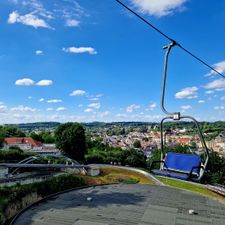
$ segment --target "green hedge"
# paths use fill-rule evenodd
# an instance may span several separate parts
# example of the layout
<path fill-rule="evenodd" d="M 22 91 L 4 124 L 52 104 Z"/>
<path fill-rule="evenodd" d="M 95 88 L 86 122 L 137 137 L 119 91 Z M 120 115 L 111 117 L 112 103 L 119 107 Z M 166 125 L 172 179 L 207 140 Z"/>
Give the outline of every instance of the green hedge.
<path fill-rule="evenodd" d="M 11 149 L 9 150 L 0 150 L 0 162 L 15 161 L 19 161 L 29 157 L 35 154 L 30 153 L 26 153 L 21 150 L 15 149 Z"/>
<path fill-rule="evenodd" d="M 82 186 L 86 185 L 85 184 L 84 180 L 80 177 L 78 177 L 74 175 L 62 175 L 60 176 L 51 178 L 47 180 L 40 182 L 36 182 L 31 184 L 21 185 L 18 184 L 14 186 L 10 187 L 1 187 L 0 190 L 0 225 L 2 225 L 5 220 L 9 219 L 7 215 L 6 214 L 6 210 L 9 206 L 18 202 L 21 202 L 23 198 L 33 193 L 35 193 L 42 198 L 47 196 L 64 190 Z"/>

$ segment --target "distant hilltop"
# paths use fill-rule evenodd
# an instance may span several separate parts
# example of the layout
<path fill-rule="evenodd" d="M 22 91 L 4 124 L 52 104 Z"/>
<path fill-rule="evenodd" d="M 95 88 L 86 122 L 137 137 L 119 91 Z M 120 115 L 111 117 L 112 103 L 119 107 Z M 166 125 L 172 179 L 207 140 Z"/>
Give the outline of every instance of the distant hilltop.
<path fill-rule="evenodd" d="M 145 127 L 159 129 L 160 125 L 158 122 L 108 122 L 110 123 L 104 122 L 91 122 L 87 123 L 81 123 L 83 126 L 89 129 L 98 128 L 96 129 L 106 128 L 110 128 L 114 127 L 125 128 L 129 127 L 132 128 L 136 128 Z M 36 131 L 49 130 L 53 130 L 58 127 L 61 123 L 57 122 L 37 122 L 33 123 L 29 123 L 11 124 L 5 124 L 5 126 L 14 126 L 21 129 L 29 131 L 33 131 L 38 130 Z M 165 126 L 164 124 L 165 129 L 184 128 L 191 129 L 195 128 L 195 126 L 192 122 L 182 121 L 168 121 L 170 122 L 165 122 Z M 213 130 L 217 129 L 225 131 L 225 121 L 218 121 L 214 122 L 201 122 L 199 123 L 203 130 L 209 130 L 209 132 L 212 128 Z"/>
<path fill-rule="evenodd" d="M 12 124 L 5 124 L 5 126 L 14 126 L 19 128 L 22 129 L 30 131 L 37 130 L 43 130 L 54 129 L 61 124 L 58 122 L 36 122 L 34 123 L 28 123 Z"/>

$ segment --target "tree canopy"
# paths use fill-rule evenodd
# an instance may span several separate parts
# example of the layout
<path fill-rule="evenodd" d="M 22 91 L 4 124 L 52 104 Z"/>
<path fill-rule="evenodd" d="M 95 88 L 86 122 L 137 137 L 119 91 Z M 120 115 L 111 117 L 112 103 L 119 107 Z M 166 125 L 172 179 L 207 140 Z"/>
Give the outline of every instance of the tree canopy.
<path fill-rule="evenodd" d="M 79 161 L 83 161 L 86 150 L 85 131 L 85 130 L 81 124 L 69 122 L 61 125 L 57 128 L 55 132 L 55 136 L 56 146 L 63 152 L 71 158 L 76 160 Z"/>

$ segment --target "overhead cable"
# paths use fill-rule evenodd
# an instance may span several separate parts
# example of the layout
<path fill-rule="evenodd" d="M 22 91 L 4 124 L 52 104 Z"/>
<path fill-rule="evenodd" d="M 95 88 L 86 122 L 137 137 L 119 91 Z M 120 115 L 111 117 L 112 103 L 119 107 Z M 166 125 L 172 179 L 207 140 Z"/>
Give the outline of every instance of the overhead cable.
<path fill-rule="evenodd" d="M 149 26 L 170 41 L 174 43 L 184 51 L 191 56 L 207 67 L 209 68 L 217 74 L 221 76 L 223 78 L 225 78 L 225 75 L 224 75 L 220 72 L 211 66 L 206 62 L 191 52 L 187 49 L 185 48 L 180 44 L 172 38 L 170 37 L 155 26 L 146 19 L 136 12 L 129 7 L 121 1 L 119 0 L 114 0 L 117 2 L 122 6 L 133 14 Z"/>

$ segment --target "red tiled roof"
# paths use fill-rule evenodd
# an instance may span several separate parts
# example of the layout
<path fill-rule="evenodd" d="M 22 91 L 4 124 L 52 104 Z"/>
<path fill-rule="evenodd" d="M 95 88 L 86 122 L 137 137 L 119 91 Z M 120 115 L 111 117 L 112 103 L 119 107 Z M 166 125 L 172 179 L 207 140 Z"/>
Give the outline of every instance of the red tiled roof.
<path fill-rule="evenodd" d="M 188 143 L 192 140 L 189 138 L 180 137 L 179 139 L 178 137 L 178 142 L 181 143 Z"/>
<path fill-rule="evenodd" d="M 42 146 L 42 143 L 34 140 L 31 138 L 25 138 L 27 137 L 21 138 L 16 138 L 12 137 L 14 138 L 5 138 L 4 140 L 5 144 L 11 145 L 26 144 L 31 145 L 33 147 L 38 147 Z"/>

